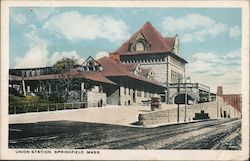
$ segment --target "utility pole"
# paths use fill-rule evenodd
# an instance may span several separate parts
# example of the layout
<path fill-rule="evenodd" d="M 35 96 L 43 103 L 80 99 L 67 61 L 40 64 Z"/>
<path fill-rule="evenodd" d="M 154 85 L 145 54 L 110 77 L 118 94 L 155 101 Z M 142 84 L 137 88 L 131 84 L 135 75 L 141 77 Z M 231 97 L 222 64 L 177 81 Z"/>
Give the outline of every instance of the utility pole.
<path fill-rule="evenodd" d="M 186 77 L 185 80 L 185 107 L 184 111 L 185 109 L 184 118 L 184 122 L 186 122 L 186 110 L 188 102 L 187 91 L 187 80 L 190 80 L 190 84 L 191 82 L 191 78 L 190 77 Z"/>
<path fill-rule="evenodd" d="M 177 110 L 177 123 L 179 123 L 179 100 L 178 98 L 177 105 L 178 103 Z M 179 96 L 180 90 L 180 78 L 178 78 L 178 83 L 177 96 Z"/>
<path fill-rule="evenodd" d="M 185 80 L 185 102 L 184 115 L 184 122 L 186 122 L 186 115 L 187 101 L 187 77 Z"/>

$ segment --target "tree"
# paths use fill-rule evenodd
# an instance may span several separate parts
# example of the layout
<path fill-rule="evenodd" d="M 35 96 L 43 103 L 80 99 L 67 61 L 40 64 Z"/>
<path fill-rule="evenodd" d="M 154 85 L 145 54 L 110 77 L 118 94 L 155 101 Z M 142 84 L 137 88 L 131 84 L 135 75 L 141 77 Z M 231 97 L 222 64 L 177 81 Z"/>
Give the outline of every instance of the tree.
<path fill-rule="evenodd" d="M 69 93 L 71 88 L 78 85 L 78 81 L 75 78 L 71 77 L 72 73 L 72 69 L 73 69 L 78 66 L 79 66 L 78 61 L 77 59 L 73 58 L 64 58 L 58 61 L 53 65 L 53 69 L 59 76 L 59 78 L 56 83 L 58 94 L 57 92 L 57 96 L 64 99 L 64 101 L 67 101 L 69 97 Z"/>
<path fill-rule="evenodd" d="M 62 59 L 56 62 L 53 66 L 54 71 L 58 72 L 59 73 L 64 73 L 68 71 L 69 71 L 80 64 L 76 63 L 78 62 L 78 60 L 74 58 L 62 58 Z"/>

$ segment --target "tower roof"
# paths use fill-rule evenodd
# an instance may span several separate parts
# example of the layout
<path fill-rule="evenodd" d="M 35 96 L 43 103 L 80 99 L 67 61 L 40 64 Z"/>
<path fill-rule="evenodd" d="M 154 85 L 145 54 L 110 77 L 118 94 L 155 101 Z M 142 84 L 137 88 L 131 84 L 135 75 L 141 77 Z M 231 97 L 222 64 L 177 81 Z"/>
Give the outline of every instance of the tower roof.
<path fill-rule="evenodd" d="M 138 34 L 142 34 L 146 40 L 150 45 L 150 52 L 169 52 L 173 50 L 175 41 L 175 37 L 168 37 L 164 38 L 160 33 L 150 22 L 146 22 L 142 28 L 131 36 L 128 41 L 125 42 L 116 52 L 120 53 L 122 56 L 125 52 L 126 53 L 130 52 L 129 49 L 130 44 L 132 44 L 137 40 Z"/>

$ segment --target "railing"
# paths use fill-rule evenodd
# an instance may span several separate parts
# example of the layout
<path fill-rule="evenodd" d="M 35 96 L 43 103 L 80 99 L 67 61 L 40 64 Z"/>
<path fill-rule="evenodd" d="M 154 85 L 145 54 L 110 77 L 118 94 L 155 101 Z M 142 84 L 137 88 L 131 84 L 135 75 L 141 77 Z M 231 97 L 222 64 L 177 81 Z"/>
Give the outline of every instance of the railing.
<path fill-rule="evenodd" d="M 170 83 L 169 86 L 169 88 L 176 88 L 180 87 L 181 88 L 185 88 L 187 85 L 187 88 L 197 88 L 201 90 L 203 90 L 209 92 L 210 90 L 211 89 L 207 86 L 199 83 Z"/>
<path fill-rule="evenodd" d="M 78 109 L 87 108 L 87 106 L 86 102 L 75 102 L 73 103 L 49 103 L 33 104 L 29 104 L 11 105 L 10 103 L 9 108 L 9 114 L 17 114 L 33 112 L 38 112 L 55 111 L 63 110 Z"/>
<path fill-rule="evenodd" d="M 198 83 L 170 83 L 169 86 L 169 88 L 176 88 L 180 87 L 181 88 L 185 88 L 187 84 L 187 88 L 198 88 Z"/>

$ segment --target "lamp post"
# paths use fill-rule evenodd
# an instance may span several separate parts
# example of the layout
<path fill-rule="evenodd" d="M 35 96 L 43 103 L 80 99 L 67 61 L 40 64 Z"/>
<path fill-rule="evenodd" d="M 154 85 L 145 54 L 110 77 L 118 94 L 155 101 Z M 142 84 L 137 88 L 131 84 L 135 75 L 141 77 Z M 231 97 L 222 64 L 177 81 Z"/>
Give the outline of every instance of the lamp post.
<path fill-rule="evenodd" d="M 190 77 L 186 77 L 185 80 L 185 102 L 184 115 L 184 122 L 186 122 L 186 110 L 188 101 L 187 94 L 187 80 L 190 80 L 190 84 L 191 82 L 191 78 Z"/>
<path fill-rule="evenodd" d="M 178 77 L 178 85 L 177 92 L 177 96 L 179 96 L 180 90 L 180 79 L 182 78 Z M 178 104 L 177 109 L 177 123 L 179 123 L 179 97 L 177 103 Z"/>

